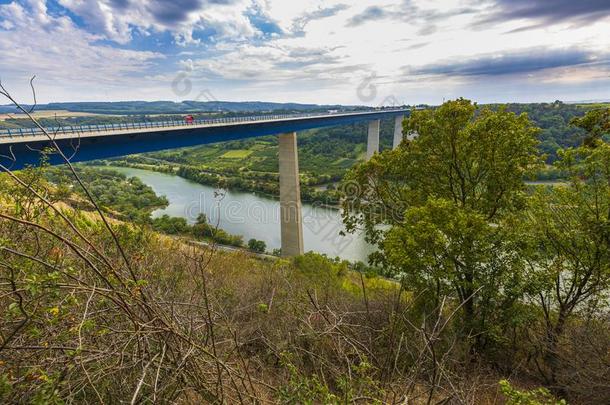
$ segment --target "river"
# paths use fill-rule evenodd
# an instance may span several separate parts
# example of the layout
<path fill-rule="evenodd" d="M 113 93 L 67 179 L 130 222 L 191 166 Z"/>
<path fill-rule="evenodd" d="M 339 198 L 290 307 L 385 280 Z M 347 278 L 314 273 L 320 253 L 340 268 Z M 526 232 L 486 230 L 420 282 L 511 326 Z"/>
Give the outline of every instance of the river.
<path fill-rule="evenodd" d="M 265 241 L 268 252 L 280 247 L 279 201 L 250 193 L 234 191 L 223 191 L 223 195 L 218 195 L 218 190 L 212 187 L 196 183 L 178 176 L 140 169 L 120 167 L 107 167 L 131 177 L 137 177 L 152 188 L 156 194 L 166 196 L 169 202 L 168 207 L 152 212 L 153 219 L 165 214 L 176 217 L 183 217 L 192 225 L 200 213 L 205 213 L 212 224 L 218 224 L 220 228 L 232 234 L 242 235 L 245 242 L 252 238 Z M 305 251 L 313 251 L 326 254 L 330 257 L 339 257 L 346 260 L 367 262 L 367 257 L 375 249 L 365 242 L 362 235 L 339 235 L 343 228 L 340 211 L 335 209 L 314 206 L 309 204 L 303 204 L 303 227 Z"/>

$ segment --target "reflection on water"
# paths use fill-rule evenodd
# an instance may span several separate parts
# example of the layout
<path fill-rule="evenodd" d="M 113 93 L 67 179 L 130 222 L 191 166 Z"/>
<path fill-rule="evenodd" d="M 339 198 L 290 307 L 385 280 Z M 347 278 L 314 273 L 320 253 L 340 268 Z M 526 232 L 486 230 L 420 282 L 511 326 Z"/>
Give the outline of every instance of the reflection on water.
<path fill-rule="evenodd" d="M 130 177 L 138 177 L 158 194 L 166 196 L 169 201 L 169 207 L 153 212 L 153 217 L 167 215 L 186 218 L 189 223 L 194 223 L 199 213 L 205 213 L 212 224 L 218 223 L 219 227 L 232 234 L 243 235 L 245 242 L 251 238 L 265 241 L 269 251 L 280 247 L 279 201 L 244 192 L 224 191 L 220 194 L 212 187 L 196 183 L 177 176 L 144 170 L 120 167 L 112 168 Z M 352 261 L 367 261 L 367 256 L 375 249 L 366 243 L 361 235 L 339 234 L 343 227 L 339 210 L 303 204 L 304 246 L 306 251 L 314 251 L 327 254 L 331 257 L 337 256 Z"/>

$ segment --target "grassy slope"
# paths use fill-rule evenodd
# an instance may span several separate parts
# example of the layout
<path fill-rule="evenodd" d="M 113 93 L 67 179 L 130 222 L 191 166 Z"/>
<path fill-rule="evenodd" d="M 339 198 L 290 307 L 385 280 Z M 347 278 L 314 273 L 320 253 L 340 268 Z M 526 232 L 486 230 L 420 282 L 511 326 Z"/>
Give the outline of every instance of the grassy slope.
<path fill-rule="evenodd" d="M 348 305 L 362 306 L 361 283 L 359 276 L 347 270 L 345 263 L 333 263 L 317 256 L 303 260 L 297 265 L 284 261 L 264 261 L 244 253 L 230 253 L 200 248 L 112 219 L 113 225 L 125 250 L 133 272 L 139 280 L 137 290 L 146 292 L 149 301 L 161 303 L 156 311 L 166 312 L 165 317 L 175 317 L 180 332 L 186 335 L 193 333 L 206 342 L 206 322 L 195 309 L 204 306 L 202 287 L 198 263 L 204 263 L 209 302 L 216 314 L 214 322 L 218 323 L 215 340 L 227 342 L 216 348 L 226 363 L 239 368 L 239 357 L 230 341 L 238 341 L 253 368 L 251 377 L 262 383 L 254 389 L 260 398 L 278 398 L 273 390 L 288 382 L 285 369 L 276 364 L 280 353 L 295 352 L 292 362 L 301 364 L 298 331 L 310 334 L 307 317 L 312 311 L 306 289 L 318 295 L 325 305 L 337 300 Z M 57 383 L 56 395 L 61 398 L 71 394 L 69 388 L 86 376 L 79 368 L 58 380 L 64 361 L 86 361 L 90 353 L 98 353 L 88 368 L 86 380 L 90 378 L 106 400 L 130 397 L 140 377 L 137 367 L 117 367 L 116 363 L 127 353 L 137 354 L 137 347 L 129 346 L 129 317 L 107 299 L 110 290 L 116 290 L 135 306 L 138 298 L 108 235 L 95 214 L 75 211 L 61 203 L 59 208 L 75 223 L 83 236 L 110 258 L 110 263 L 126 282 L 125 292 L 118 282 L 111 287 L 100 288 L 99 293 L 92 289 L 100 280 L 69 246 L 45 232 L 33 232 L 30 227 L 0 219 L 0 232 L 3 236 L 3 246 L 40 259 L 23 268 L 16 276 L 15 283 L 30 292 L 22 292 L 30 320 L 10 342 L 15 345 L 37 348 L 30 351 L 0 351 L 0 398 L 6 401 L 30 399 L 45 390 L 48 382 Z M 188 392 L 177 393 L 177 398 L 203 400 L 205 395 L 187 373 L 181 381 L 173 381 L 173 373 L 187 372 L 192 364 L 204 360 L 205 355 L 197 350 L 191 353 L 195 358 L 173 371 L 169 360 L 160 377 L 172 387 L 188 388 Z M 4 317 L 0 323 L 0 329 L 6 337 L 13 322 L 21 318 L 14 308 L 9 285 L 3 283 L 0 287 L 0 305 Z M 52 210 L 37 216 L 36 222 L 79 244 L 77 236 Z M 397 290 L 397 284 L 380 279 L 364 278 L 363 283 L 374 303 L 378 294 L 384 296 Z M 19 216 L 13 197 L 2 193 L 0 213 Z M 21 256 L 1 255 L 4 265 L 21 266 L 25 263 Z M 81 353 L 44 350 L 49 346 L 72 347 L 79 344 L 85 349 Z M 48 259 L 54 263 L 53 278 L 44 264 Z M 92 387 L 86 387 L 77 398 L 93 394 Z M 167 340 L 170 350 L 181 351 L 180 347 Z M 126 342 L 121 351 L 113 351 L 118 342 Z M 88 320 L 84 328 L 78 324 L 84 315 Z M 256 340 L 264 337 L 267 346 L 259 346 Z M 188 324 L 196 327 L 200 332 L 189 331 Z M 230 386 L 229 376 L 222 383 Z M 186 307 L 176 303 L 191 302 Z M 199 256 L 202 262 L 192 261 Z"/>
<path fill-rule="evenodd" d="M 4 279 L 0 286 L 0 342 L 6 349 L 0 351 L 0 402 L 23 403 L 98 402 L 115 403 L 131 399 L 139 385 L 141 401 L 168 403 L 239 402 L 239 396 L 255 397 L 262 403 L 349 403 L 361 401 L 383 403 L 407 396 L 425 398 L 429 384 L 428 349 L 419 329 L 423 309 L 396 283 L 350 271 L 346 264 L 310 254 L 291 260 L 264 261 L 244 253 L 221 252 L 182 243 L 141 227 L 117 221 L 111 222 L 127 258 L 128 267 L 96 214 L 63 209 L 78 231 L 26 191 L 10 187 L 0 175 L 0 213 L 16 219 L 0 218 L 0 261 Z M 432 398 L 434 403 L 459 395 L 461 402 L 498 403 L 497 384 L 502 375 L 485 365 L 454 363 L 460 356 L 460 347 L 443 353 L 442 364 L 445 375 Z M 460 338 L 450 330 L 436 337 L 438 348 L 459 346 Z M 29 183 L 47 196 L 55 192 L 32 172 Z"/>

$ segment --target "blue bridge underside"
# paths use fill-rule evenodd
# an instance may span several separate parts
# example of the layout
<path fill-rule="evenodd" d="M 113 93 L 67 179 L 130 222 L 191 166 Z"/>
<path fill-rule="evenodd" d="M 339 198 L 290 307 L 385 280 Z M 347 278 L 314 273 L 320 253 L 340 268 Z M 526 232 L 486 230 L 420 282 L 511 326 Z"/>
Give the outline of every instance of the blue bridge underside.
<path fill-rule="evenodd" d="M 230 125 L 200 128 L 191 128 L 187 127 L 165 131 L 119 135 L 103 135 L 80 138 L 57 140 L 57 143 L 67 157 L 73 156 L 71 162 L 78 162 L 136 154 L 234 140 L 292 132 L 324 127 L 344 125 L 405 115 L 405 111 L 399 112 L 393 112 L 364 114 L 356 116 L 339 116 L 277 121 L 259 122 L 248 124 Z M 10 170 L 18 170 L 30 165 L 36 166 L 40 164 L 41 156 L 40 151 L 51 146 L 47 140 L 38 142 L 7 144 L 0 145 L 0 163 Z M 49 163 L 53 165 L 65 163 L 57 153 L 47 155 Z"/>

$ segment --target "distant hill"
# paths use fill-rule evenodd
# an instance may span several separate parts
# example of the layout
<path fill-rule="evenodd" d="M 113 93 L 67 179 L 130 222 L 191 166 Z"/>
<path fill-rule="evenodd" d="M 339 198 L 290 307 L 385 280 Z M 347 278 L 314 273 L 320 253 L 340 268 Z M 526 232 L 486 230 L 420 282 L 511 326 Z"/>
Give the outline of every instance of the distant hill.
<path fill-rule="evenodd" d="M 256 101 L 240 102 L 212 101 L 205 102 L 197 101 L 184 101 L 180 102 L 164 101 L 147 102 L 143 101 L 128 101 L 124 102 L 69 102 L 42 104 L 37 106 L 37 110 L 66 110 L 74 112 L 82 112 L 104 114 L 128 115 L 133 114 L 172 114 L 214 112 L 238 112 L 293 111 L 310 111 L 336 109 L 355 109 L 367 107 L 352 106 L 287 103 L 260 102 Z M 0 106 L 0 113 L 11 113 L 16 111 L 13 106 Z"/>
<path fill-rule="evenodd" d="M 603 104 L 610 103 L 610 99 L 591 99 L 587 100 L 579 100 L 567 101 L 564 103 L 569 104 Z"/>

